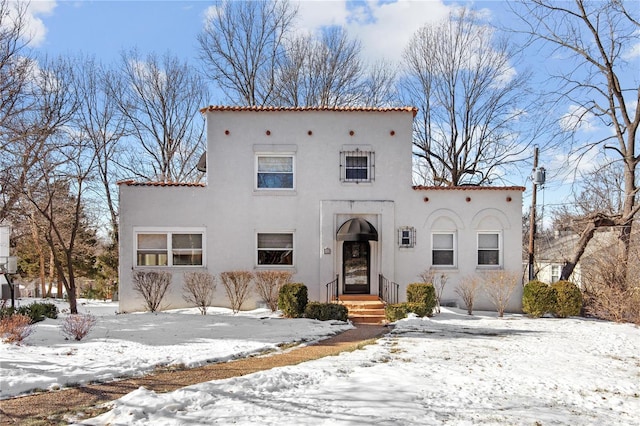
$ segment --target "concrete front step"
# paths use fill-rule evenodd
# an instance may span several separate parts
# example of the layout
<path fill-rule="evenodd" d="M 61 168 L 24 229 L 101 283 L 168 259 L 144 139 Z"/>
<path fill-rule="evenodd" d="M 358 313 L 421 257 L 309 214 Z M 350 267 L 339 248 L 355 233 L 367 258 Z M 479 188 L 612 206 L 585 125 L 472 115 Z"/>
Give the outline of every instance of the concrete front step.
<path fill-rule="evenodd" d="M 349 319 L 354 323 L 363 324 L 382 324 L 386 322 L 385 309 L 385 304 L 378 296 L 372 295 L 341 295 L 339 301 L 342 304 L 347 307 Z"/>

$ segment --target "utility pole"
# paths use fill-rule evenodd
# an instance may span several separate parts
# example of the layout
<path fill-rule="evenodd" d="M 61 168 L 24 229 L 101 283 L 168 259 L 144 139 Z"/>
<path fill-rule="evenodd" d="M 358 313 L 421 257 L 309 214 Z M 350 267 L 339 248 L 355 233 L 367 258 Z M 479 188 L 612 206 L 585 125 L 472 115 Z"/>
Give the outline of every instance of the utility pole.
<path fill-rule="evenodd" d="M 533 185 L 532 194 L 532 201 L 529 221 L 530 221 L 529 239 L 528 256 L 528 275 L 529 281 L 533 280 L 535 276 L 534 271 L 534 252 L 535 244 L 534 242 L 536 230 L 536 213 L 537 191 L 537 185 L 536 180 L 534 177 L 538 164 L 538 148 L 537 145 L 534 149 L 533 169 L 532 178 Z"/>

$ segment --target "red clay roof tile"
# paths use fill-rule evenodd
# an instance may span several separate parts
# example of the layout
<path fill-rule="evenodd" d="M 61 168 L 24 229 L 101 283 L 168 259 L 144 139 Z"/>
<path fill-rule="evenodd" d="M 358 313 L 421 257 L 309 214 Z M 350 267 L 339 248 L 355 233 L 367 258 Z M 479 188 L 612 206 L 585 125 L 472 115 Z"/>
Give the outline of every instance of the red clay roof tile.
<path fill-rule="evenodd" d="M 405 106 L 403 107 L 367 107 L 363 106 L 343 107 L 323 107 L 315 106 L 293 107 L 257 106 L 216 106 L 212 105 L 199 110 L 203 114 L 207 112 L 214 111 L 260 112 L 274 112 L 291 111 L 295 112 L 314 111 L 347 112 L 355 111 L 362 112 L 411 112 L 415 118 L 418 110 L 416 107 Z"/>

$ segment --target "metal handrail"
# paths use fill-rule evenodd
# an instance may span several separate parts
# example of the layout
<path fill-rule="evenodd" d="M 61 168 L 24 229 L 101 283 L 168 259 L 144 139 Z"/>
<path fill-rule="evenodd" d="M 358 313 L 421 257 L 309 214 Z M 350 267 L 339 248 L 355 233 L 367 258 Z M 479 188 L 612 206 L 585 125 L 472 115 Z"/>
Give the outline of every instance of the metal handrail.
<path fill-rule="evenodd" d="M 339 279 L 339 275 L 336 275 L 336 278 L 332 281 L 325 284 L 326 289 L 327 293 L 327 303 L 336 302 L 339 300 L 339 285 L 338 287 Z"/>
<path fill-rule="evenodd" d="M 379 274 L 379 296 L 384 302 L 393 304 L 394 303 L 398 303 L 399 286 L 400 285 L 396 283 L 389 280 L 381 274 Z"/>

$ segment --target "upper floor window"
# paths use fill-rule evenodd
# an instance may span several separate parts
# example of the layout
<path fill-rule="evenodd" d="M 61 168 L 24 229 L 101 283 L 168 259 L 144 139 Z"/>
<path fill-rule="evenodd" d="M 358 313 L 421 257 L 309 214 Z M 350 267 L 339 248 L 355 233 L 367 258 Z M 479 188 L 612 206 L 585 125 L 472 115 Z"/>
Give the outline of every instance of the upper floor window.
<path fill-rule="evenodd" d="M 501 265 L 501 242 L 500 233 L 496 232 L 483 232 L 478 234 L 478 266 L 497 266 Z"/>
<path fill-rule="evenodd" d="M 362 150 L 358 148 L 352 151 L 341 151 L 341 181 L 346 182 L 353 182 L 357 183 L 362 182 L 370 182 L 374 180 L 374 172 L 375 166 L 374 162 L 375 156 L 373 151 L 369 150 Z"/>
<path fill-rule="evenodd" d="M 293 233 L 257 233 L 257 262 L 258 266 L 269 265 L 293 266 Z"/>
<path fill-rule="evenodd" d="M 184 232 L 180 231 L 170 232 L 141 232 L 136 232 L 136 266 L 203 266 L 203 232 Z"/>
<path fill-rule="evenodd" d="M 432 266 L 455 266 L 455 233 L 451 232 L 432 233 Z"/>
<path fill-rule="evenodd" d="M 294 155 L 272 154 L 260 154 L 256 156 L 256 189 L 294 189 Z"/>

